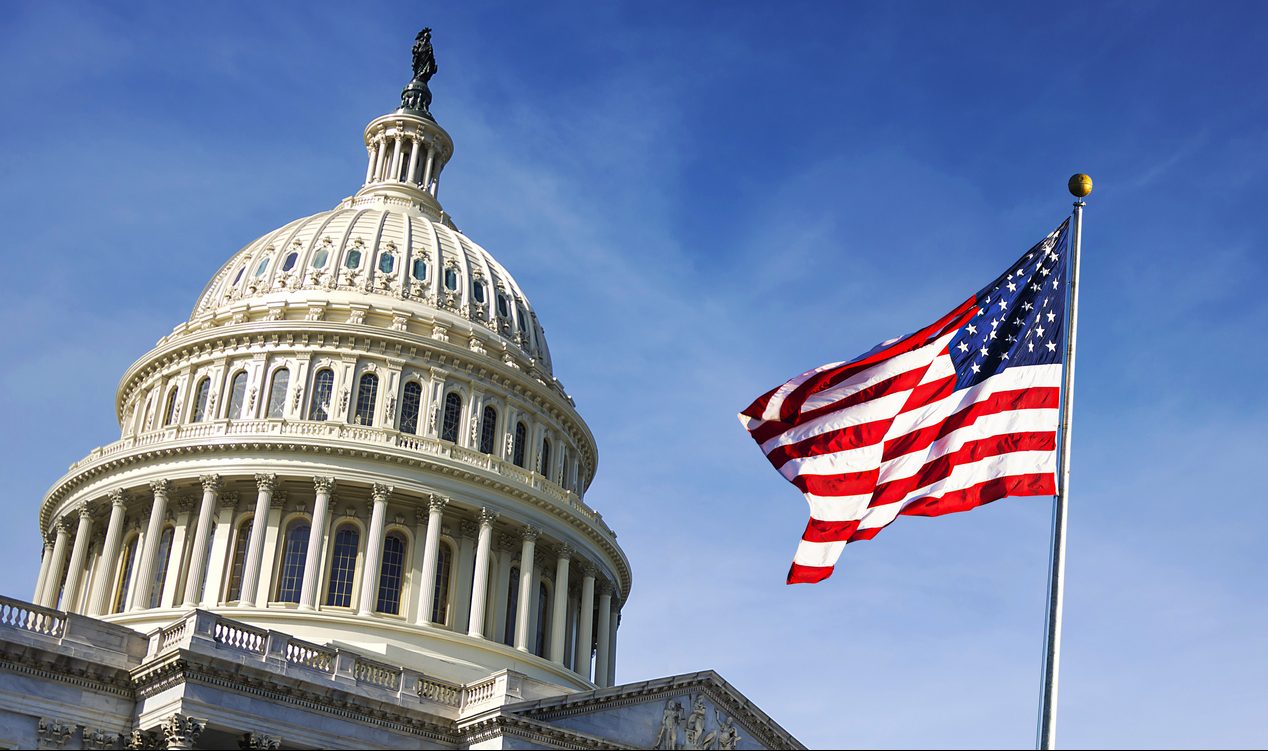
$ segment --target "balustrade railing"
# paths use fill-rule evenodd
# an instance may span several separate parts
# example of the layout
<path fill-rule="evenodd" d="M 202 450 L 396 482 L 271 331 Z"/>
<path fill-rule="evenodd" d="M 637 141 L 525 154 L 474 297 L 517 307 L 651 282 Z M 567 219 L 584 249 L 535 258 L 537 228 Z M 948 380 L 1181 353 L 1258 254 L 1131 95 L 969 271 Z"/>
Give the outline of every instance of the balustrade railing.
<path fill-rule="evenodd" d="M 420 677 L 418 681 L 417 692 L 420 697 L 446 705 L 456 707 L 460 706 L 463 690 L 461 686 L 432 678 Z"/>
<path fill-rule="evenodd" d="M 216 643 L 221 644 L 257 654 L 263 654 L 265 650 L 266 638 L 265 632 L 237 622 L 218 619 L 213 631 L 213 637 Z"/>
<path fill-rule="evenodd" d="M 354 676 L 358 682 L 362 682 L 388 689 L 394 691 L 399 690 L 402 670 L 398 668 L 358 657 L 354 667 Z"/>
<path fill-rule="evenodd" d="M 312 668 L 327 673 L 333 672 L 336 658 L 336 652 L 330 649 L 291 638 L 286 645 L 285 652 L 286 658 L 289 663 Z"/>
<path fill-rule="evenodd" d="M 0 625 L 47 636 L 59 638 L 65 634 L 66 613 L 5 597 L 0 596 Z"/>

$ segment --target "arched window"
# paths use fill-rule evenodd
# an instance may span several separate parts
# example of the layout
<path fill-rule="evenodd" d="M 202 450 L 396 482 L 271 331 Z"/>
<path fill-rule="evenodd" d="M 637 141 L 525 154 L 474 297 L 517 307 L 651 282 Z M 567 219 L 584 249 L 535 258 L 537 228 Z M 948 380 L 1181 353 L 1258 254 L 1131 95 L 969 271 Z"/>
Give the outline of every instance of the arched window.
<path fill-rule="evenodd" d="M 534 653 L 540 656 L 546 656 L 547 637 L 550 627 L 549 589 L 544 582 L 539 582 L 537 603 L 536 626 L 536 632 L 534 640 Z"/>
<path fill-rule="evenodd" d="M 327 605 L 342 607 L 349 607 L 351 602 L 359 543 L 359 532 L 355 526 L 349 524 L 339 528 L 335 535 L 329 574 L 328 592 L 326 600 Z"/>
<path fill-rule="evenodd" d="M 253 518 L 249 518 L 240 523 L 235 537 L 230 559 L 229 583 L 226 597 L 226 601 L 235 601 L 240 599 L 243 574 L 251 530 L 253 526 Z"/>
<path fill-rule="evenodd" d="M 276 601 L 298 603 L 300 598 L 311 525 L 305 520 L 297 520 L 290 525 L 286 533 L 280 574 L 277 591 Z"/>
<path fill-rule="evenodd" d="M 286 394 L 289 382 L 289 372 L 287 368 L 280 368 L 274 372 L 270 389 L 267 417 L 272 418 L 280 418 L 284 416 L 286 400 Z"/>
<path fill-rule="evenodd" d="M 309 420 L 324 421 L 329 419 L 328 411 L 332 394 L 334 375 L 331 369 L 323 369 L 315 375 L 309 410 Z"/>
<path fill-rule="evenodd" d="M 113 613 L 120 613 L 126 610 L 130 586 L 130 581 L 137 552 L 137 547 L 139 536 L 135 535 L 125 544 L 119 565 L 119 578 L 115 593 L 112 610 Z"/>
<path fill-rule="evenodd" d="M 376 609 L 379 612 L 390 614 L 399 614 L 403 578 L 405 547 L 404 537 L 397 533 L 389 533 L 384 541 Z"/>
<path fill-rule="evenodd" d="M 196 390 L 194 413 L 192 419 L 193 422 L 200 422 L 205 419 L 210 387 L 210 379 L 205 377 L 199 383 Z"/>
<path fill-rule="evenodd" d="M 513 566 L 510 571 L 507 599 L 507 617 L 503 642 L 508 645 L 514 646 L 515 638 L 515 624 L 517 617 L 520 570 L 518 566 Z"/>
<path fill-rule="evenodd" d="M 431 621 L 440 624 L 445 624 L 448 616 L 449 598 L 449 586 L 450 572 L 452 568 L 453 552 L 451 546 L 442 542 L 439 547 L 434 585 L 432 609 L 430 616 Z"/>
<path fill-rule="evenodd" d="M 377 392 L 378 378 L 374 373 L 366 373 L 361 376 L 358 388 L 354 418 L 354 423 L 362 425 L 371 425 L 373 421 L 373 416 Z"/>
<path fill-rule="evenodd" d="M 496 432 L 497 412 L 495 408 L 490 405 L 486 405 L 483 410 L 480 439 L 479 449 L 482 453 L 491 454 L 494 452 Z"/>
<path fill-rule="evenodd" d="M 551 444 L 548 439 L 543 438 L 539 460 L 540 464 L 540 472 L 547 480 L 551 479 Z"/>
<path fill-rule="evenodd" d="M 459 426 L 462 404 L 462 397 L 455 392 L 450 392 L 445 398 L 442 430 L 440 439 L 457 443 L 459 432 Z"/>
<path fill-rule="evenodd" d="M 161 601 L 172 550 L 174 527 L 165 527 L 161 533 L 150 592 L 148 608 L 158 608 Z"/>
<path fill-rule="evenodd" d="M 422 388 L 417 382 L 410 382 L 404 385 L 401 407 L 400 431 L 405 433 L 416 434 L 421 404 Z"/>
<path fill-rule="evenodd" d="M 239 419 L 243 417 L 243 410 L 245 402 L 247 379 L 247 375 L 246 371 L 241 371 L 234 376 L 231 383 L 230 396 L 229 403 L 225 417 L 231 419 Z"/>
<path fill-rule="evenodd" d="M 179 389 L 174 387 L 169 393 L 164 413 L 164 425 L 168 426 L 172 425 L 176 417 L 177 401 Z"/>
<path fill-rule="evenodd" d="M 527 428 L 523 422 L 517 422 L 515 429 L 513 451 L 513 462 L 516 466 L 525 467 L 525 462 Z"/>

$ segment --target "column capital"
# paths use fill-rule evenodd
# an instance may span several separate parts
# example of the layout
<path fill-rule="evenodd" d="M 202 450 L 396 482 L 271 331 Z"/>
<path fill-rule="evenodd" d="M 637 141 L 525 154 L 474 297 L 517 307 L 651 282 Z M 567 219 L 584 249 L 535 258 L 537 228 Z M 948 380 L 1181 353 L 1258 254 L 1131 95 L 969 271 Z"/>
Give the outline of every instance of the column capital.
<path fill-rule="evenodd" d="M 153 494 L 156 496 L 166 496 L 170 490 L 170 481 L 165 479 L 151 481 L 149 484 Z"/>
<path fill-rule="evenodd" d="M 435 494 L 431 494 L 429 498 L 428 505 L 429 511 L 442 512 L 445 507 L 451 500 L 447 497 Z"/>
<path fill-rule="evenodd" d="M 607 596 L 611 597 L 613 594 L 613 586 L 607 579 L 600 579 L 596 581 L 596 590 L 600 597 Z"/>
<path fill-rule="evenodd" d="M 277 751 L 280 747 L 281 741 L 280 737 L 267 735 L 259 733 L 245 732 L 241 736 L 238 742 L 239 749 L 243 749 L 249 751 Z"/>
<path fill-rule="evenodd" d="M 318 476 L 313 478 L 314 488 L 317 493 L 332 493 L 336 484 L 335 478 L 330 476 Z"/>
<path fill-rule="evenodd" d="M 482 508 L 478 517 L 480 526 L 487 526 L 491 527 L 493 523 L 499 516 L 497 513 L 492 511 L 487 508 Z"/>
<path fill-rule="evenodd" d="M 567 559 L 570 560 L 574 552 L 572 546 L 565 542 L 560 544 L 557 549 L 557 558 L 561 560 Z"/>
<path fill-rule="evenodd" d="M 91 519 L 93 514 L 93 510 L 87 501 L 85 501 L 80 503 L 77 510 L 80 518 L 83 519 Z"/>
<path fill-rule="evenodd" d="M 597 568 L 590 562 L 583 559 L 580 563 L 579 568 L 583 576 L 588 578 L 595 579 L 597 576 Z"/>
<path fill-rule="evenodd" d="M 540 530 L 530 525 L 527 525 L 520 530 L 520 536 L 523 541 L 528 542 L 535 542 L 540 534 Z"/>
<path fill-rule="evenodd" d="M 275 488 L 277 480 L 276 474 L 272 473 L 257 473 L 253 476 L 260 491 L 271 491 Z"/>
<path fill-rule="evenodd" d="M 124 506 L 127 499 L 126 493 L 121 489 L 116 488 L 108 492 L 107 496 L 112 506 Z"/>
<path fill-rule="evenodd" d="M 199 479 L 204 492 L 218 493 L 223 488 L 223 482 L 220 474 L 202 474 Z"/>
<path fill-rule="evenodd" d="M 71 520 L 64 516 L 57 519 L 54 523 L 54 525 L 58 533 L 64 533 L 69 535 L 72 529 Z"/>
<path fill-rule="evenodd" d="M 372 497 L 375 502 L 386 502 L 393 492 L 393 486 L 376 482 L 372 487 Z"/>
<path fill-rule="evenodd" d="M 54 536 L 45 534 L 47 535 L 43 535 L 43 546 L 46 552 L 50 551 L 54 548 L 55 544 Z"/>
<path fill-rule="evenodd" d="M 162 731 L 168 748 L 193 748 L 206 727 L 206 721 L 189 717 L 182 714 L 174 714 L 162 722 Z"/>

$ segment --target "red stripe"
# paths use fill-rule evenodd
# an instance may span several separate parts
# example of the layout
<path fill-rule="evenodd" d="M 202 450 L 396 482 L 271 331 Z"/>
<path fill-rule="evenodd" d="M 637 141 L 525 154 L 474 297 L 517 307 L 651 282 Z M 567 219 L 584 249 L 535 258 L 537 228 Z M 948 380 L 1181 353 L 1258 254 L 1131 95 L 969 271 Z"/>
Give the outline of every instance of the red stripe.
<path fill-rule="evenodd" d="M 955 467 L 991 457 L 1018 451 L 1055 451 L 1056 431 L 1037 432 L 1022 432 L 1001 434 L 967 442 L 958 449 L 928 461 L 912 476 L 897 479 L 878 485 L 868 506 L 875 507 L 901 501 L 912 493 L 950 476 Z"/>
<path fill-rule="evenodd" d="M 791 482 L 804 493 L 820 496 L 842 496 L 861 495 L 871 493 L 875 490 L 879 474 L 879 468 L 872 469 L 859 472 L 830 475 L 816 475 L 808 474 L 795 476 Z"/>
<path fill-rule="evenodd" d="M 817 583 L 829 577 L 833 571 L 833 567 L 821 567 L 805 566 L 797 563 L 793 563 L 790 568 L 786 581 L 787 584 L 806 583 Z"/>
<path fill-rule="evenodd" d="M 906 337 L 892 345 L 860 359 L 820 373 L 799 384 L 780 406 L 779 421 L 786 422 L 799 412 L 805 401 L 814 394 L 838 384 L 852 375 L 876 364 L 925 345 L 947 331 L 957 329 L 977 314 L 976 297 L 971 297 L 932 324 Z"/>
<path fill-rule="evenodd" d="M 767 456 L 777 470 L 792 459 L 809 457 L 880 444 L 892 423 L 892 417 L 887 419 L 856 425 L 816 435 L 795 443 L 775 447 Z"/>
<path fill-rule="evenodd" d="M 950 375 L 942 379 L 917 386 L 899 411 L 900 414 L 924 407 L 941 400 L 951 395 L 955 389 L 956 375 Z"/>
<path fill-rule="evenodd" d="M 799 414 L 787 422 L 772 421 L 761 424 L 749 433 L 757 443 L 762 444 L 796 426 L 804 424 L 821 416 L 861 404 L 889 394 L 915 388 L 920 381 L 929 366 L 925 365 L 916 369 L 895 375 L 871 385 L 831 404 Z"/>
<path fill-rule="evenodd" d="M 840 521 L 824 521 L 811 518 L 801 539 L 811 542 L 832 542 L 846 540 L 857 530 L 860 520 Z"/>
<path fill-rule="evenodd" d="M 936 516 L 965 511 L 1008 496 L 1055 495 L 1055 473 L 1034 473 L 1023 475 L 1007 476 L 988 480 L 966 489 L 951 492 L 941 496 L 932 496 L 915 501 L 904 508 L 899 515 L 920 516 Z"/>
<path fill-rule="evenodd" d="M 925 449 L 937 440 L 964 426 L 971 425 L 980 416 L 1021 409 L 1055 408 L 1059 406 L 1059 387 L 1030 387 L 998 392 L 951 415 L 943 421 L 887 441 L 883 452 L 882 461 L 887 461 L 914 451 Z"/>

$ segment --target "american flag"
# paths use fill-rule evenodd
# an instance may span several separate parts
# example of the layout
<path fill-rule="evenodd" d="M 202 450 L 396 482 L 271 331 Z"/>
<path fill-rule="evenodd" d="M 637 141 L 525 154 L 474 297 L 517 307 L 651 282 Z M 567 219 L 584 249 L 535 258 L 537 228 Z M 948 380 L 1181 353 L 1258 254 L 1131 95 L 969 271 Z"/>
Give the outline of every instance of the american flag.
<path fill-rule="evenodd" d="M 1065 332 L 1068 220 L 1011 265 L 1005 273 L 929 326 L 882 344 L 851 361 L 828 364 L 802 374 L 763 395 L 740 414 L 740 420 L 774 467 L 805 494 L 811 514 L 788 575 L 788 583 L 814 583 L 829 577 L 846 543 L 871 539 L 900 515 L 935 516 L 962 511 L 1008 496 L 1055 494 L 1056 448 Z"/>

